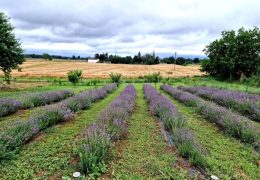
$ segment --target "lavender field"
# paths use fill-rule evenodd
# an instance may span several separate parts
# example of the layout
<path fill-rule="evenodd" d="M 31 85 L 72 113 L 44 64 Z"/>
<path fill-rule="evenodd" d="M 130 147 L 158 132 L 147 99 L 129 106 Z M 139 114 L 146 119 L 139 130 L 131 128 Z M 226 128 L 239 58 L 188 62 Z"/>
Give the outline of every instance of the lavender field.
<path fill-rule="evenodd" d="M 181 179 L 209 179 L 213 176 L 222 179 L 259 179 L 259 156 L 260 146 L 259 135 L 260 129 L 258 115 L 258 107 L 260 99 L 258 95 L 232 90 L 233 91 L 200 86 L 181 86 L 177 88 L 171 85 L 161 85 L 159 89 L 154 84 L 136 83 L 130 84 L 124 83 L 120 84 L 104 84 L 87 88 L 82 87 L 78 90 L 62 90 L 42 92 L 24 93 L 18 97 L 6 96 L 0 100 L 0 120 L 4 121 L 0 128 L 0 173 L 1 179 L 52 179 L 71 178 L 76 175 L 90 179 L 102 178 L 107 179 L 150 179 L 176 178 Z"/>

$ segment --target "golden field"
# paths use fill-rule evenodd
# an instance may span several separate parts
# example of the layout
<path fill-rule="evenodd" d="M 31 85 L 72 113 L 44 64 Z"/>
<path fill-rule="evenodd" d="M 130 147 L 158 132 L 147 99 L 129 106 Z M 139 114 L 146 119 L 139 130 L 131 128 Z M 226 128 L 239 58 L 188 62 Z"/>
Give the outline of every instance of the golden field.
<path fill-rule="evenodd" d="M 180 77 L 200 75 L 205 74 L 199 71 L 200 66 L 198 65 L 183 66 L 175 65 L 175 71 L 174 69 L 174 65 L 165 64 L 153 65 L 137 65 L 115 64 L 89 63 L 82 61 L 74 61 L 54 60 L 50 61 L 44 60 L 34 60 L 28 59 L 20 66 L 22 69 L 22 73 L 15 70 L 12 72 L 12 76 L 18 77 L 66 77 L 68 71 L 75 69 L 79 69 L 83 70 L 83 78 L 108 78 L 110 72 L 117 73 L 121 73 L 124 77 L 135 78 L 133 77 L 143 76 L 147 74 L 156 72 L 160 72 L 163 77 Z"/>

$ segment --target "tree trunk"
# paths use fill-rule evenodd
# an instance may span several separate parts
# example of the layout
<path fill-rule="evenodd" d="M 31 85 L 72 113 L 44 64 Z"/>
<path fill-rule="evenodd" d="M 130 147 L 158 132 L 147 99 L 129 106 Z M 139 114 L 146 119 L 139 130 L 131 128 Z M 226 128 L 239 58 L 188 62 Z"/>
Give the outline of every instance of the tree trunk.
<path fill-rule="evenodd" d="M 6 81 L 6 82 L 9 86 L 11 79 L 11 70 L 9 69 L 5 70 L 3 70 L 4 74 L 4 81 Z"/>

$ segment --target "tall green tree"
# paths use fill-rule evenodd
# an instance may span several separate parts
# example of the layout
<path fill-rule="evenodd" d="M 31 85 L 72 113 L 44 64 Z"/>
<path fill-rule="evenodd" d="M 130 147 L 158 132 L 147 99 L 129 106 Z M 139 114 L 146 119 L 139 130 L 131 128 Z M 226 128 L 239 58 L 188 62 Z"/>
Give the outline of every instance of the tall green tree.
<path fill-rule="evenodd" d="M 16 39 L 15 35 L 13 32 L 14 28 L 9 21 L 10 20 L 4 13 L 0 12 L 0 69 L 2 70 L 4 74 L 4 78 L 7 83 L 10 84 L 11 73 L 12 69 L 14 69 L 18 68 L 18 66 L 24 62 L 23 50 L 22 50 L 20 42 Z"/>
<path fill-rule="evenodd" d="M 211 75 L 217 77 L 224 79 L 238 79 L 242 77 L 249 77 L 257 73 L 257 69 L 260 65 L 260 31 L 258 27 L 253 27 L 255 28 L 247 30 L 241 27 L 237 32 L 233 31 L 223 31 L 221 34 L 223 37 L 210 43 L 204 50 L 205 54 L 209 57 L 209 60 L 202 62 L 202 71 L 205 71 Z"/>

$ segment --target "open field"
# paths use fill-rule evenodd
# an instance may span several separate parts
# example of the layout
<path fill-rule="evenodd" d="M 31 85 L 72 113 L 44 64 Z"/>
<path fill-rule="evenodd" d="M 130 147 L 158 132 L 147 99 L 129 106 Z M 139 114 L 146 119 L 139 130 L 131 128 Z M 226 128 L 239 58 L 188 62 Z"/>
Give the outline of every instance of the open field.
<path fill-rule="evenodd" d="M 88 177 L 94 177 L 124 179 L 209 179 L 212 174 L 224 179 L 259 179 L 259 122 L 248 115 L 248 118 L 228 104 L 224 106 L 215 103 L 216 99 L 209 100 L 194 93 L 195 97 L 181 89 L 175 90 L 190 98 L 204 104 L 198 108 L 192 103 L 187 103 L 188 99 L 176 97 L 164 90 L 158 88 L 161 84 L 157 85 L 157 90 L 150 87 L 151 92 L 143 89 L 145 83 L 135 83 L 131 86 L 127 83 L 123 83 L 117 88 L 102 95 L 103 91 L 97 90 L 97 88 L 103 88 L 107 81 L 99 83 L 95 86 L 82 84 L 77 86 L 49 83 L 34 87 L 17 89 L 12 91 L 0 91 L 0 98 L 12 98 L 21 102 L 21 97 L 30 93 L 44 93 L 48 91 L 58 91 L 66 89 L 73 91 L 75 95 L 49 104 L 28 109 L 24 109 L 0 118 L 1 129 L 0 140 L 0 175 L 1 179 L 52 179 L 71 178 L 74 171 L 78 171 L 82 173 L 81 158 L 79 154 L 81 143 L 86 143 L 85 138 L 90 138 L 91 134 L 86 136 L 83 132 L 94 131 L 96 126 L 101 125 L 97 133 L 102 129 L 103 122 L 109 126 L 104 119 L 110 116 L 116 119 L 120 117 L 121 123 L 114 123 L 119 130 L 110 135 L 121 137 L 109 139 L 113 153 L 108 155 L 111 159 L 100 162 L 88 173 Z M 169 88 L 181 85 L 206 85 L 210 87 L 212 82 L 222 88 L 220 95 L 226 95 L 225 87 L 236 91 L 234 95 L 247 88 L 242 85 L 229 84 L 211 81 L 205 77 L 198 80 L 183 79 L 172 83 Z M 240 134 L 233 134 L 240 129 L 232 128 L 232 121 L 227 124 L 230 128 L 225 128 L 221 122 L 226 120 L 227 114 L 231 114 L 236 126 L 241 120 L 248 124 L 247 129 L 242 128 Z M 252 94 L 250 103 L 259 103 L 259 96 Z M 197 146 L 189 146 L 187 155 L 182 154 L 188 144 L 193 142 Z M 180 135 L 181 141 L 189 143 L 180 145 L 174 138 Z M 26 124 L 33 127 L 34 131 L 28 134 L 31 128 L 23 130 Z M 64 117 L 50 115 L 56 111 L 62 113 Z M 126 116 L 121 110 L 113 112 L 122 106 L 122 110 L 129 109 Z M 76 110 L 70 112 L 62 111 L 64 107 Z M 239 95 L 234 97 L 238 97 L 234 103 L 243 102 Z M 178 124 L 166 122 L 168 118 L 173 122 L 181 120 Z M 155 109 L 157 107 L 165 108 L 161 113 Z M 8 133 L 8 141 L 5 141 L 4 133 Z M 259 113 L 259 108 L 257 104 L 254 112 Z M 39 123 L 39 127 L 35 133 L 35 124 Z M 45 124 L 41 124 L 41 117 L 44 117 Z M 13 141 L 10 137 L 14 138 L 17 144 L 9 143 Z M 159 106 L 155 105 L 161 101 L 164 102 Z M 76 109 L 75 102 L 81 105 Z M 115 104 L 120 106 L 114 109 Z M 88 150 L 84 152 L 87 157 Z M 169 129 L 169 124 L 174 127 Z M 93 93 L 87 93 L 92 89 Z M 150 96 L 150 101 L 146 98 Z M 250 131 L 251 133 L 242 135 Z M 124 95 L 120 94 L 125 91 Z"/>
<path fill-rule="evenodd" d="M 181 77 L 199 75 L 203 75 L 203 73 L 199 71 L 200 66 L 198 65 L 186 66 L 182 66 L 176 65 L 174 71 L 174 65 L 165 64 L 153 65 L 137 65 L 115 64 L 88 63 L 81 61 L 67 61 L 55 60 L 51 61 L 41 60 L 32 60 L 28 59 L 21 67 L 22 68 L 22 72 L 13 71 L 12 75 L 15 77 L 21 76 L 26 77 L 66 77 L 68 71 L 75 69 L 83 69 L 83 78 L 108 78 L 111 72 L 117 73 L 121 73 L 125 77 L 134 77 L 143 76 L 150 73 L 156 72 L 160 72 L 162 76 L 167 77 Z"/>

